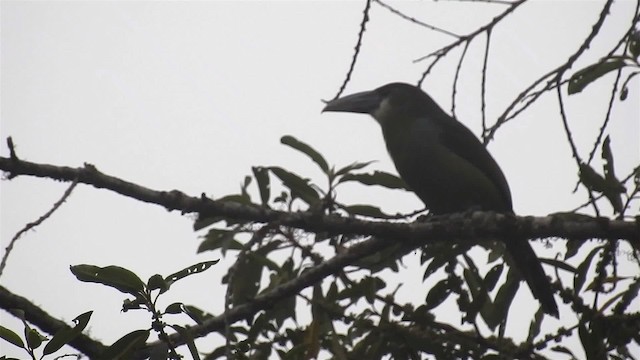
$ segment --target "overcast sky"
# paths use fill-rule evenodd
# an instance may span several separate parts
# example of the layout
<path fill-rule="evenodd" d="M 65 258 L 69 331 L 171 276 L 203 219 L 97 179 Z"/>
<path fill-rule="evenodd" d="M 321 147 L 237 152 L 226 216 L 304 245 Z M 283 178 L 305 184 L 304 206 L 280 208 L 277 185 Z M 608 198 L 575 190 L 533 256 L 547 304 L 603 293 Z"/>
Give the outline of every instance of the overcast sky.
<path fill-rule="evenodd" d="M 279 144 L 280 137 L 289 134 L 316 147 L 332 164 L 343 165 L 357 161 L 378 160 L 371 168 L 394 172 L 377 125 L 369 117 L 351 114 L 321 114 L 322 100 L 334 97 L 351 62 L 364 2 L 25 2 L 3 1 L 1 5 L 1 102 L 0 131 L 2 156 L 8 156 L 4 138 L 12 135 L 19 157 L 30 161 L 77 167 L 88 161 L 105 173 L 158 190 L 178 189 L 194 196 L 203 192 L 216 197 L 236 192 L 253 165 L 279 165 L 320 181 L 320 173 L 305 157 Z M 53 217 L 19 240 L 0 281 L 6 288 L 37 303 L 52 315 L 68 321 L 84 311 L 95 310 L 89 326 L 91 335 L 108 344 L 127 331 L 148 326 L 147 314 L 119 313 L 123 295 L 111 289 L 77 281 L 67 268 L 73 264 L 124 265 L 145 278 L 155 273 L 168 274 L 197 262 L 217 258 L 218 254 L 195 254 L 199 241 L 189 217 L 81 184 Z M 494 31 L 488 73 L 488 118 L 492 122 L 512 99 L 536 78 L 564 61 L 591 30 L 603 4 L 599 1 L 535 1 L 524 5 Z M 555 96 L 547 96 L 501 130 L 489 147 L 510 181 L 516 213 L 538 215 L 571 209 L 585 201 L 584 192 L 571 193 L 576 183 L 576 169 L 561 126 Z M 347 92 L 367 90 L 394 81 L 416 83 L 428 63 L 412 61 L 454 40 L 449 36 L 411 24 L 374 4 L 360 57 Z M 48 180 L 22 177 L 0 182 L 2 250 L 17 231 L 46 212 L 69 185 Z M 438 2 L 391 3 L 417 19 L 463 35 L 489 21 L 506 6 L 481 3 Z M 629 99 L 614 110 L 610 130 L 618 175 L 626 175 L 640 162 L 638 81 L 631 82 Z M 602 122 L 613 75 L 588 86 L 583 95 L 567 100 L 572 129 L 582 156 L 586 158 Z M 477 133 L 480 128 L 479 80 L 484 43 L 478 39 L 471 46 L 461 74 L 456 110 L 460 120 Z M 222 289 L 215 287 L 204 293 L 205 284 L 218 285 L 227 265 L 221 265 L 172 287 L 178 299 L 217 314 L 222 310 Z M 352 186 L 337 194 L 343 203 L 372 203 L 391 213 L 419 209 L 422 203 L 412 194 Z M 583 67 L 599 59 L 627 28 L 635 5 L 632 1 L 617 1 L 601 35 L 575 68 Z M 460 48 L 435 68 L 422 87 L 449 112 L 451 107 L 451 86 Z M 541 256 L 552 257 L 564 249 L 558 245 L 553 249 L 536 248 Z M 20 329 L 15 320 L 0 311 L 2 325 Z M 421 280 L 423 270 L 415 270 L 416 278 Z"/>

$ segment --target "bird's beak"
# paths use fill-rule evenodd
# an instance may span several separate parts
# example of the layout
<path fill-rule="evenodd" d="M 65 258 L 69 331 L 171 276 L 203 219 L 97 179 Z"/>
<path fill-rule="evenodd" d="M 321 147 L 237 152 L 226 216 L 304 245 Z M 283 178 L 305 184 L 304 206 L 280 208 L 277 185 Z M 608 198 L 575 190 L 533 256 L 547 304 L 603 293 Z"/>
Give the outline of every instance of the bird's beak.
<path fill-rule="evenodd" d="M 378 107 L 382 99 L 379 94 L 374 91 L 366 91 L 349 95 L 329 101 L 321 112 L 327 111 L 340 112 L 367 113 L 372 114 Z"/>

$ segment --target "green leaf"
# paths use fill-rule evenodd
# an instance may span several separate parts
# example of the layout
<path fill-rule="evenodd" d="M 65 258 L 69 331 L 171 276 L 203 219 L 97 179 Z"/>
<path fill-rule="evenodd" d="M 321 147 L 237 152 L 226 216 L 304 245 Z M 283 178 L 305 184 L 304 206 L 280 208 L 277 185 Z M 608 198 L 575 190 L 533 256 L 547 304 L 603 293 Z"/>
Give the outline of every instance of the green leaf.
<path fill-rule="evenodd" d="M 338 176 L 348 173 L 355 170 L 359 170 L 375 162 L 376 161 L 369 161 L 367 162 L 356 162 L 346 166 L 338 170 L 335 175 Z"/>
<path fill-rule="evenodd" d="M 487 291 L 489 291 L 493 290 L 493 289 L 497 283 L 502 273 L 504 268 L 504 264 L 498 264 L 491 268 L 487 274 L 484 279 L 484 283 L 486 287 Z"/>
<path fill-rule="evenodd" d="M 204 321 L 213 317 L 214 316 L 194 306 L 190 305 L 183 305 L 182 309 L 184 313 L 185 313 L 198 324 L 201 325 Z"/>
<path fill-rule="evenodd" d="M 107 348 L 103 354 L 103 358 L 108 359 L 129 359 L 134 352 L 138 349 L 141 349 L 144 345 L 150 334 L 149 330 L 136 330 L 125 335 L 119 339 L 108 348 Z"/>
<path fill-rule="evenodd" d="M 544 317 L 544 312 L 541 306 L 536 312 L 534 316 L 534 318 L 530 325 L 527 340 L 528 343 L 534 343 L 535 338 L 540 334 L 542 320 Z"/>
<path fill-rule="evenodd" d="M 210 251 L 220 249 L 223 255 L 225 255 L 227 250 L 231 249 L 234 250 L 241 250 L 242 246 L 239 241 L 235 240 L 235 236 L 238 232 L 235 230 L 230 230 L 214 228 L 210 229 L 205 237 L 205 239 L 199 246 L 196 253 L 201 253 L 206 251 Z"/>
<path fill-rule="evenodd" d="M 310 205 L 315 205 L 320 201 L 320 197 L 315 189 L 309 185 L 309 179 L 304 179 L 299 176 L 280 167 L 269 167 L 269 170 L 281 180 L 284 186 L 290 189 L 293 196 L 301 199 Z"/>
<path fill-rule="evenodd" d="M 166 307 L 165 311 L 163 312 L 166 314 L 178 314 L 183 312 L 184 307 L 183 303 L 179 302 L 175 302 Z"/>
<path fill-rule="evenodd" d="M 252 171 L 257 182 L 261 199 L 261 203 L 267 206 L 270 199 L 270 181 L 268 173 L 268 169 L 263 167 L 252 167 Z"/>
<path fill-rule="evenodd" d="M 370 174 L 365 173 L 359 174 L 345 174 L 339 181 L 339 183 L 350 181 L 355 181 L 365 185 L 369 185 L 370 186 L 375 185 L 385 187 L 391 189 L 402 189 L 407 190 L 407 185 L 402 179 L 395 175 L 382 171 L 375 171 Z"/>
<path fill-rule="evenodd" d="M 165 278 L 165 281 L 170 285 L 179 280 L 191 275 L 205 271 L 211 267 L 219 262 L 219 260 L 211 260 L 213 261 L 208 261 L 197 263 L 170 275 Z"/>
<path fill-rule="evenodd" d="M 622 197 L 619 195 L 625 192 L 625 186 L 619 181 L 615 175 L 613 155 L 610 148 L 610 139 L 608 135 L 603 142 L 602 147 L 602 158 L 604 161 L 604 170 L 606 186 L 603 193 L 608 199 L 615 211 L 615 213 L 621 213 L 623 209 Z"/>
<path fill-rule="evenodd" d="M 430 290 L 426 297 L 425 301 L 425 305 L 428 310 L 432 309 L 436 307 L 446 300 L 451 294 L 451 287 L 448 278 L 440 281 L 432 288 Z"/>
<path fill-rule="evenodd" d="M 506 319 L 511 305 L 520 285 L 520 277 L 514 269 L 510 268 L 507 273 L 507 277 L 505 283 L 500 288 L 493 303 L 494 305 L 494 311 L 495 317 L 491 318 L 484 318 L 488 323 L 488 324 L 493 330 L 501 322 Z"/>
<path fill-rule="evenodd" d="M 92 311 L 88 311 L 78 316 L 73 320 L 76 325 L 72 328 L 64 328 L 58 331 L 52 338 L 45 346 L 43 351 L 43 355 L 46 355 L 54 353 L 62 347 L 70 342 L 82 332 L 86 327 L 92 314 Z"/>
<path fill-rule="evenodd" d="M 187 328 L 177 325 L 171 325 L 171 327 L 177 331 L 185 341 L 191 354 L 193 360 L 200 360 L 200 356 L 194 341 L 193 335 L 191 331 L 187 326 Z"/>
<path fill-rule="evenodd" d="M 329 167 L 326 161 L 323 156 L 309 145 L 298 140 L 292 136 L 286 135 L 281 138 L 281 143 L 289 146 L 303 153 L 308 156 L 322 169 L 325 174 L 329 174 Z"/>
<path fill-rule="evenodd" d="M 26 337 L 28 347 L 32 349 L 37 349 L 41 345 L 43 341 L 47 340 L 48 338 L 42 335 L 35 329 L 27 327 L 26 329 L 25 327 L 25 339 Z"/>
<path fill-rule="evenodd" d="M 9 329 L 5 327 L 0 325 L 0 338 L 1 338 L 12 344 L 21 348 L 24 348 L 24 344 L 21 338 L 16 333 Z"/>
<path fill-rule="evenodd" d="M 581 92 L 587 85 L 610 72 L 621 68 L 626 65 L 624 59 L 620 58 L 610 58 L 602 62 L 590 65 L 574 74 L 569 81 L 568 90 L 569 95 Z"/>
<path fill-rule="evenodd" d="M 70 266 L 71 272 L 75 275 L 78 280 L 85 282 L 90 282 L 99 283 L 116 289 L 124 293 L 127 293 L 135 295 L 142 293 L 145 288 L 145 284 L 136 274 L 129 270 L 118 266 L 99 267 L 94 265 L 80 264 L 82 265 Z"/>
<path fill-rule="evenodd" d="M 599 251 L 603 250 L 603 246 L 598 246 L 591 250 L 591 251 L 579 265 L 577 269 L 576 268 L 576 273 L 574 277 L 574 291 L 577 296 L 580 293 L 584 284 L 585 283 L 590 266 L 595 256 Z"/>
<path fill-rule="evenodd" d="M 357 215 L 369 217 L 382 219 L 386 219 L 395 218 L 394 216 L 384 213 L 379 207 L 368 205 L 350 205 L 343 208 L 351 215 Z"/>
<path fill-rule="evenodd" d="M 159 289 L 161 294 L 165 292 L 169 289 L 169 285 L 160 274 L 155 274 L 154 275 L 150 277 L 147 283 L 147 287 L 150 291 Z"/>

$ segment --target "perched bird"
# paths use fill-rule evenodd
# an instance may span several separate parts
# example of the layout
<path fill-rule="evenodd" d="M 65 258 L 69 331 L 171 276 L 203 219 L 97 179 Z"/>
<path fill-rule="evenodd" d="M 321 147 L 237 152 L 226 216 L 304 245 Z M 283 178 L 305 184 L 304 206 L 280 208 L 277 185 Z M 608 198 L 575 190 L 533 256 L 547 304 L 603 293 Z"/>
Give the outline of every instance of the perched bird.
<path fill-rule="evenodd" d="M 370 91 L 361 92 L 335 99 L 327 103 L 323 111 L 363 113 L 371 115 L 381 126 L 387 149 L 400 176 L 424 203 L 433 215 L 467 211 L 471 209 L 513 213 L 510 189 L 503 173 L 497 163 L 473 133 L 461 123 L 443 111 L 434 100 L 419 88 L 405 83 L 391 83 Z M 539 260 L 527 241 L 504 241 L 507 250 L 521 275 L 528 284 L 534 297 L 540 301 L 543 311 L 558 318 L 558 310 L 549 281 L 544 272 Z"/>

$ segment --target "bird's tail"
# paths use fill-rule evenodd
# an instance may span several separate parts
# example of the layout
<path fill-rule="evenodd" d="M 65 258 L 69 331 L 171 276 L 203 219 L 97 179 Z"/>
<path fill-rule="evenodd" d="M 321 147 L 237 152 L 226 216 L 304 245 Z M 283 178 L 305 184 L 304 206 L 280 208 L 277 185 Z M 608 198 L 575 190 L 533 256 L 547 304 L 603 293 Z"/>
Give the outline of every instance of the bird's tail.
<path fill-rule="evenodd" d="M 558 308 L 553 295 L 554 295 L 550 282 L 546 275 L 538 258 L 528 242 L 518 239 L 514 239 L 510 241 L 506 241 L 506 247 L 513 261 L 513 265 L 517 268 L 521 275 L 527 283 L 534 297 L 539 301 L 544 312 L 557 318 L 559 317 Z"/>

